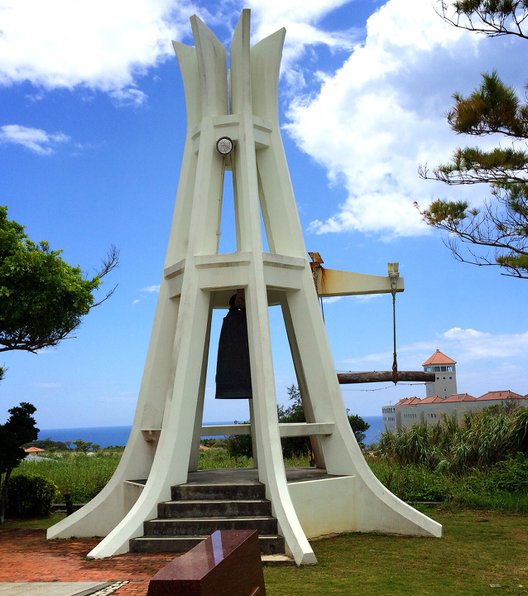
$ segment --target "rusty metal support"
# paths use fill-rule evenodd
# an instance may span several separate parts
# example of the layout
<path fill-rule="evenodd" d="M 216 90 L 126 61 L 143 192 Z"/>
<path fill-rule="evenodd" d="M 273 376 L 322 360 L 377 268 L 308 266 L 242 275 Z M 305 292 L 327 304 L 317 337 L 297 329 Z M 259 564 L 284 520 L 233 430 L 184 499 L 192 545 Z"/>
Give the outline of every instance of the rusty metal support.
<path fill-rule="evenodd" d="M 308 252 L 311 259 L 310 265 L 318 297 L 329 297 L 376 294 L 404 292 L 404 279 L 398 275 L 398 263 L 389 263 L 389 276 L 380 276 L 323 268 L 324 261 L 318 252 Z"/>

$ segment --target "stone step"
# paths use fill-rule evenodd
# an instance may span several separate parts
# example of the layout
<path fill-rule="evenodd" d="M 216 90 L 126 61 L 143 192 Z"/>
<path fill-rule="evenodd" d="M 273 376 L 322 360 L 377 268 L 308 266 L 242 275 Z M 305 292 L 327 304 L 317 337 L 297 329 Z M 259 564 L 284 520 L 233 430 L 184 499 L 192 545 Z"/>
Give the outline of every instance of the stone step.
<path fill-rule="evenodd" d="M 138 553 L 179 553 L 186 552 L 208 537 L 206 534 L 199 536 L 147 536 L 135 538 L 130 540 L 130 551 Z M 273 535 L 259 535 L 259 543 L 262 555 L 268 555 L 283 554 L 285 549 L 283 536 Z"/>
<path fill-rule="evenodd" d="M 208 535 L 217 530 L 240 529 L 253 529 L 258 530 L 259 534 L 268 535 L 273 535 L 277 534 L 277 519 L 267 516 L 238 516 L 236 517 L 203 517 L 168 519 L 155 519 L 144 522 L 144 535 L 147 536 L 196 536 Z"/>
<path fill-rule="evenodd" d="M 171 501 L 158 504 L 158 518 L 144 522 L 144 536 L 132 539 L 130 543 L 130 551 L 135 552 L 156 552 L 179 553 L 188 551 L 216 530 L 247 529 L 256 529 L 259 533 L 259 542 L 263 555 L 276 555 L 283 554 L 285 550 L 284 538 L 278 535 L 278 524 L 271 512 L 271 502 L 265 498 L 265 486 L 260 482 L 232 483 L 218 483 L 212 482 L 205 484 L 185 484 L 173 486 L 171 490 Z"/>
<path fill-rule="evenodd" d="M 263 483 L 241 484 L 226 483 L 228 484 L 209 483 L 211 484 L 182 484 L 171 487 L 171 500 L 175 501 L 180 500 L 214 500 L 218 499 L 223 500 L 260 500 L 265 498 L 265 487 Z"/>
<path fill-rule="evenodd" d="M 188 517 L 222 517 L 245 516 L 271 516 L 271 502 L 265 499 L 257 500 L 215 500 L 192 500 L 170 501 L 158 504 L 158 518 L 166 519 Z"/>

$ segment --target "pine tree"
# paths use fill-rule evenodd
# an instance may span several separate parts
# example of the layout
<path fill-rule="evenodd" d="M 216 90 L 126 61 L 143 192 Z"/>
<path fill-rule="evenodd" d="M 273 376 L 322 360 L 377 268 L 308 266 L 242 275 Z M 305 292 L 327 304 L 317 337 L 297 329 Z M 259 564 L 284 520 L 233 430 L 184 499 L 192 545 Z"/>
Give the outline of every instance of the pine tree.
<path fill-rule="evenodd" d="M 9 482 L 13 469 L 17 467 L 21 461 L 25 458 L 26 454 L 22 446 L 37 439 L 39 430 L 36 426 L 36 422 L 33 415 L 37 409 L 31 404 L 23 401 L 19 406 L 11 408 L 9 411 L 10 416 L 6 422 L 0 426 L 0 524 L 4 523 L 5 511 L 7 503 L 7 494 Z"/>
<path fill-rule="evenodd" d="M 473 136 L 500 135 L 511 142 L 511 146 L 498 146 L 488 151 L 475 147 L 458 148 L 450 162 L 439 166 L 430 173 L 425 166 L 420 169 L 421 177 L 439 180 L 449 185 L 489 184 L 491 195 L 480 209 L 471 208 L 466 201 L 447 201 L 439 198 L 421 212 L 426 222 L 433 227 L 451 233 L 446 242 L 457 260 L 481 266 L 499 266 L 505 275 L 528 279 L 528 153 L 525 149 L 528 138 L 528 104 L 521 101 L 515 90 L 504 83 L 496 72 L 482 75 L 482 85 L 467 97 L 454 93 L 455 105 L 448 114 L 447 121 L 454 132 Z M 524 1 L 490 0 L 464 0 L 453 2 L 439 2 L 439 14 L 452 25 L 492 37 L 510 35 L 528 39 L 523 27 L 528 15 L 528 3 Z"/>

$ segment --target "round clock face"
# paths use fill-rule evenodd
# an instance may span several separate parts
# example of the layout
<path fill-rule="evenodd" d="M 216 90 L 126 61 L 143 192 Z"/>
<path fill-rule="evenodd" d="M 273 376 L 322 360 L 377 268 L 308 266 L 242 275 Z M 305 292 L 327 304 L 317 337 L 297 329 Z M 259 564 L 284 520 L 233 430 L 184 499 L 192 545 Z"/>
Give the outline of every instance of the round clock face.
<path fill-rule="evenodd" d="M 233 141 L 228 137 L 221 137 L 217 142 L 216 146 L 219 153 L 223 155 L 227 155 L 232 151 L 233 147 Z"/>

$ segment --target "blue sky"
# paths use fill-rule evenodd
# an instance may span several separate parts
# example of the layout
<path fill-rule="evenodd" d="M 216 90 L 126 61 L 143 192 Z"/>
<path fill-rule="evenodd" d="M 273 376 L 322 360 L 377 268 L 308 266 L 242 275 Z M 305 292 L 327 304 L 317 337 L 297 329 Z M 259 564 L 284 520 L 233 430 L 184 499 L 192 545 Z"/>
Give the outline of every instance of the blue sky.
<path fill-rule="evenodd" d="M 48 0 L 0 0 L 0 204 L 7 204 L 10 218 L 22 223 L 33 240 L 47 239 L 54 250 L 62 247 L 64 259 L 92 275 L 112 243 L 120 249 L 121 263 L 106 285 L 119 284 L 114 297 L 85 318 L 74 338 L 38 354 L 4 353 L 1 361 L 9 370 L 0 385 L 0 418 L 22 400 L 36 405 L 40 428 L 122 425 L 132 422 L 156 303 L 185 137 L 185 107 L 179 71 L 170 43 L 172 38 L 193 45 L 188 17 L 197 13 L 227 46 L 242 7 L 251 7 L 254 42 L 285 25 L 287 32 L 281 75 L 280 103 L 283 137 L 307 248 L 322 253 L 326 267 L 384 275 L 388 261 L 398 261 L 407 290 L 398 297 L 398 345 L 400 370 L 416 370 L 437 347 L 458 361 L 458 390 L 478 396 L 489 390 L 506 389 L 528 393 L 526 283 L 499 275 L 498 271 L 461 264 L 453 260 L 440 235 L 424 226 L 412 202 L 425 206 L 436 197 L 461 197 L 479 205 L 486 196 L 485 188 L 454 189 L 419 179 L 418 165 L 446 162 L 454 147 L 473 141 L 452 134 L 444 120 L 454 91 L 468 93 L 479 84 L 480 73 L 498 69 L 506 82 L 522 91 L 526 77 L 524 45 L 515 39 L 486 39 L 449 27 L 435 14 L 432 2 L 407 0 L 291 0 L 196 2 L 165 0 Z M 392 332 L 390 296 L 347 298 L 325 303 L 326 326 L 337 370 L 389 370 L 392 362 Z M 423 385 L 342 386 L 345 406 L 364 416 L 381 414 L 381 406 L 410 395 L 425 396 Z M 205 417 L 209 422 L 247 418 L 246 402 L 214 402 L 214 360 L 221 312 L 214 317 Z M 271 318 L 278 400 L 286 402 L 286 387 L 294 381 L 279 314 L 272 309 Z M 227 247 L 233 240 L 227 228 L 221 241 Z"/>

